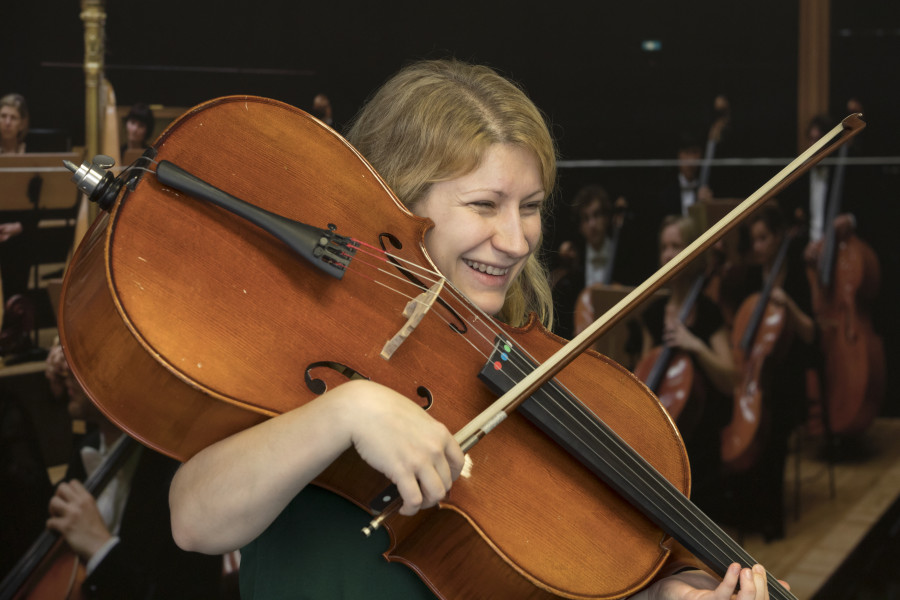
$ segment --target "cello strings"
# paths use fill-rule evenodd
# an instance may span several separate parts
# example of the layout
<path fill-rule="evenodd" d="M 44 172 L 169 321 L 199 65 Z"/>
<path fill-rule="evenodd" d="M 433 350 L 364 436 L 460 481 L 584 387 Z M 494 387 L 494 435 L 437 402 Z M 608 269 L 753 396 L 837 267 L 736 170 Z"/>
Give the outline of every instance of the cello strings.
<path fill-rule="evenodd" d="M 468 300 L 449 280 L 445 280 L 445 285 L 440 297 L 444 298 L 444 290 L 454 301 L 457 308 L 461 307 L 463 312 L 469 314 L 467 322 L 481 339 L 491 348 L 493 344 L 493 338 L 502 336 L 502 331 L 492 318 Z M 407 278 L 386 270 L 382 267 L 360 261 L 365 265 L 401 282 L 413 286 L 419 293 L 426 292 L 430 286 L 444 278 L 439 272 L 428 269 L 416 263 L 389 252 L 364 244 L 375 251 L 366 251 L 365 254 L 382 260 L 380 253 L 400 264 L 395 264 L 396 268 L 413 276 L 417 276 L 429 284 L 429 286 L 418 284 Z M 464 336 L 467 341 L 486 361 L 491 353 L 476 347 L 473 341 Z M 398 291 L 403 297 L 420 302 L 418 295 L 414 297 Z M 443 314 L 437 315 L 445 324 L 450 325 L 449 321 Z M 379 282 L 389 289 L 394 289 Z M 435 310 L 428 310 L 430 315 Z M 419 273 L 412 273 L 413 269 Z"/>
<path fill-rule="evenodd" d="M 587 450 L 602 460 L 626 481 L 636 480 L 641 485 L 633 484 L 633 490 L 641 495 L 645 504 L 651 504 L 658 510 L 664 509 L 667 517 L 676 521 L 685 538 L 689 538 L 709 552 L 724 568 L 733 561 L 743 562 L 744 566 L 750 566 L 756 562 L 702 511 L 678 490 L 632 448 L 603 423 L 598 417 L 594 420 L 581 403 L 563 395 L 567 403 L 566 407 L 551 397 L 551 401 L 561 407 L 564 414 L 571 415 L 569 407 L 589 418 L 572 420 L 608 454 L 602 454 L 595 445 L 585 442 L 583 437 L 570 427 L 544 404 L 537 402 L 541 409 L 579 440 Z M 770 577 L 769 584 L 781 593 L 787 593 L 774 578 Z M 781 597 L 788 598 L 794 597 L 789 594 Z"/>
<path fill-rule="evenodd" d="M 579 440 L 582 446 L 609 465 L 621 477 L 634 482 L 634 489 L 642 495 L 645 504 L 664 512 L 668 518 L 677 521 L 677 529 L 681 529 L 685 535 L 708 551 L 724 566 L 738 560 L 748 566 L 756 562 L 697 507 L 645 460 L 617 436 L 595 423 L 594 418 L 600 420 L 581 403 L 570 399 L 571 394 L 555 379 L 547 383 L 566 400 L 565 404 L 545 392 L 550 401 L 582 428 L 578 432 L 568 425 L 543 403 L 537 403 L 543 411 Z M 468 303 L 462 303 L 472 314 L 481 313 L 487 324 L 493 321 L 475 306 Z M 501 372 L 511 383 L 515 382 L 514 373 L 507 369 Z M 521 375 L 525 375 L 526 371 L 514 363 L 510 366 Z M 451 284 L 451 294 L 457 297 L 462 294 Z M 780 586 L 774 579 L 769 579 L 777 591 Z M 488 339 L 480 328 L 475 327 L 482 337 Z M 388 276 L 399 277 L 391 272 Z M 598 450 L 598 445 L 606 454 Z"/>
<path fill-rule="evenodd" d="M 665 508 L 667 517 L 676 521 L 679 529 L 696 544 L 702 543 L 702 547 L 725 568 L 729 564 L 737 560 L 746 566 L 750 566 L 756 562 L 695 505 L 675 488 L 628 446 L 619 440 L 615 434 L 602 433 L 600 437 L 588 432 L 593 437 L 617 460 L 623 464 L 621 469 L 614 464 L 610 465 L 621 475 L 629 474 L 635 479 L 642 483 L 643 487 L 635 486 L 635 491 L 640 492 L 645 503 L 652 504 L 656 509 Z M 769 582 L 782 598 L 793 598 L 790 594 L 781 596 L 782 591 L 786 592 L 774 578 L 770 577 Z M 549 415 L 561 422 L 553 413 L 542 406 Z M 603 437 L 609 441 L 611 448 L 606 447 Z M 597 451 L 591 446 L 590 451 Z"/>
<path fill-rule="evenodd" d="M 613 466 L 621 475 L 630 474 L 643 484 L 646 490 L 653 490 L 651 482 L 659 483 L 661 476 L 635 453 L 637 460 L 634 467 L 624 464 L 623 457 L 631 458 L 624 449 L 616 447 L 616 438 L 597 428 L 596 432 L 591 430 L 576 418 L 577 413 L 583 418 L 587 415 L 587 409 L 579 403 L 570 402 L 565 407 L 557 400 L 552 400 L 565 414 L 573 418 L 581 428 L 581 432 L 576 432 L 551 411 L 541 404 L 541 408 L 577 438 L 583 446 L 599 458 L 603 458 L 602 453 L 596 449 L 594 444 L 587 443 L 582 433 L 604 448 L 609 455 L 617 456 L 626 468 Z M 495 322 L 480 309 L 465 301 L 457 288 L 451 284 L 449 293 L 468 316 L 476 320 L 472 324 L 475 332 L 486 342 L 492 343 L 485 331 L 500 337 L 500 328 L 491 325 Z M 661 498 L 663 506 L 682 519 L 693 517 L 696 521 L 700 516 L 694 506 L 679 493 L 683 500 Z M 423 267 L 385 251 L 382 256 L 389 257 L 407 266 L 396 265 L 404 272 L 418 270 L 424 279 L 434 281 L 431 277 L 440 275 L 427 270 Z M 364 261 L 360 261 L 363 265 L 392 277 L 406 281 L 406 285 L 412 285 L 418 289 L 423 290 L 422 286 Z M 409 297 L 383 282 L 372 279 L 392 292 Z M 478 348 L 468 337 L 464 336 L 477 352 L 486 358 L 488 354 Z M 507 370 L 502 373 L 511 382 L 515 382 L 514 373 Z M 725 540 L 713 528 L 712 534 L 720 544 Z M 557 392 L 561 386 L 555 381 L 550 381 L 550 387 Z M 364 255 L 379 257 L 368 250 L 364 250 Z M 652 497 L 649 501 L 657 507 L 660 503 Z M 450 324 L 444 315 L 438 315 L 444 322 Z M 133 166 L 138 170 L 150 171 L 142 167 Z M 514 368 L 524 375 L 524 371 L 519 367 Z M 706 539 L 710 540 L 710 535 L 706 533 Z M 523 354 L 528 352 L 523 348 Z"/>

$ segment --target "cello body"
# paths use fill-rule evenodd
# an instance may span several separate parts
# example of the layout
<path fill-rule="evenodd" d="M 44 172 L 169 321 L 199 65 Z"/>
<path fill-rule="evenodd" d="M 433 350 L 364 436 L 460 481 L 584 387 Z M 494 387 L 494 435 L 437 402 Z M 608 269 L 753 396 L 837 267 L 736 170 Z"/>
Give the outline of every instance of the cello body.
<path fill-rule="evenodd" d="M 81 600 L 85 597 L 82 593 L 82 585 L 86 577 L 85 566 L 79 558 L 62 539 L 58 539 L 55 545 L 16 594 L 11 597 L 17 600 Z"/>
<path fill-rule="evenodd" d="M 735 385 L 732 419 L 722 433 L 722 461 L 727 469 L 738 472 L 746 470 L 754 464 L 764 444 L 771 409 L 766 404 L 767 389 L 773 384 L 771 374 L 773 362 L 779 360 L 790 343 L 790 333 L 786 327 L 786 311 L 758 293 L 748 297 L 737 311 L 732 336 L 732 343 L 739 372 L 739 382 Z M 740 342 L 751 321 L 753 314 L 761 300 L 767 302 L 748 353 L 743 351 Z"/>
<path fill-rule="evenodd" d="M 360 252 L 341 281 L 312 268 L 268 233 L 217 207 L 203 203 L 144 175 L 133 178 L 112 209 L 94 224 L 67 271 L 63 290 L 60 335 L 74 374 L 101 411 L 142 443 L 182 461 L 216 441 L 302 404 L 347 380 L 349 372 L 390 386 L 417 402 L 454 432 L 494 400 L 494 393 L 476 380 L 495 341 L 483 335 L 484 318 L 459 297 L 444 296 L 388 361 L 379 356 L 384 345 L 405 324 L 404 307 L 420 291 L 407 274 L 377 252 Z M 392 516 L 386 523 L 393 544 L 384 554 L 413 568 L 441 598 L 510 597 L 616 598 L 636 592 L 658 572 L 668 555 L 665 534 L 519 414 L 514 414 L 469 452 L 474 464 L 471 477 L 459 480 L 441 506 L 410 517 Z M 218 187 L 279 215 L 356 237 L 373 249 L 384 248 L 397 258 L 433 269 L 422 242 L 430 223 L 409 213 L 353 148 L 316 120 L 282 103 L 251 97 L 231 97 L 202 104 L 174 123 L 155 144 L 156 159 L 171 161 Z M 689 468 L 680 436 L 663 407 L 627 370 L 594 352 L 577 357 L 557 379 L 686 495 L 690 488 Z M 366 508 L 388 482 L 349 450 L 314 482 Z M 532 321 L 522 328 L 503 327 L 499 333 L 541 362 L 560 348 L 561 341 Z M 362 228 L 360 206 L 367 207 Z M 634 546 L 623 552 L 622 539 Z"/>
<path fill-rule="evenodd" d="M 871 325 L 871 306 L 880 286 L 880 267 L 877 256 L 870 246 L 852 232 L 842 236 L 837 234 L 836 223 L 840 213 L 849 145 L 843 145 L 839 152 L 840 159 L 833 175 L 826 207 L 825 230 L 817 269 L 809 268 L 808 274 L 813 295 L 813 308 L 821 333 L 823 364 L 824 403 L 831 432 L 840 435 L 854 436 L 862 433 L 878 415 L 885 391 L 885 361 L 882 341 Z"/>
<path fill-rule="evenodd" d="M 676 422 L 684 437 L 690 437 L 691 432 L 697 427 L 701 417 L 707 389 L 701 379 L 696 376 L 695 367 L 690 355 L 683 351 L 673 352 L 667 360 L 662 356 L 667 348 L 659 346 L 654 348 L 640 360 L 634 370 L 635 376 L 646 382 L 652 371 L 660 360 L 666 360 L 665 373 L 655 391 L 661 403 Z"/>
<path fill-rule="evenodd" d="M 682 350 L 663 345 L 652 349 L 638 363 L 634 371 L 636 376 L 647 384 L 676 421 L 683 436 L 689 439 L 702 420 L 706 402 L 707 390 L 703 378 L 696 375 L 694 363 L 690 354 Z M 708 282 L 708 273 L 703 273 L 695 278 L 678 312 L 677 320 L 686 325 L 689 321 Z"/>
<path fill-rule="evenodd" d="M 811 270 L 809 279 L 813 290 L 814 308 L 821 333 L 824 391 L 831 431 L 839 435 L 856 435 L 864 432 L 878 414 L 885 395 L 885 362 L 883 342 L 872 326 L 870 307 L 880 285 L 880 267 L 877 257 L 871 247 L 855 235 L 837 241 L 831 285 L 823 286 L 816 273 Z"/>

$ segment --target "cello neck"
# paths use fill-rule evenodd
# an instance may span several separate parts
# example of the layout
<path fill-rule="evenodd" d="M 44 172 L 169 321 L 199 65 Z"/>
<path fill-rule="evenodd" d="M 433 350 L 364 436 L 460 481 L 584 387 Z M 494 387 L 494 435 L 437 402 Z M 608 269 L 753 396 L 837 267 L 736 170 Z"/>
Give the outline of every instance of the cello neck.
<path fill-rule="evenodd" d="M 823 238 L 823 244 L 819 267 L 819 278 L 823 287 L 830 287 L 836 254 L 836 236 L 834 222 L 840 212 L 845 176 L 846 159 L 848 152 L 848 144 L 845 144 L 838 149 L 837 162 L 829 189 L 825 219 L 825 232 Z"/>
<path fill-rule="evenodd" d="M 713 570 L 722 576 L 733 561 L 749 567 L 757 563 L 747 552 L 601 419 L 589 411 L 581 411 L 579 401 L 571 396 L 563 386 L 550 382 L 542 387 L 519 406 L 519 412 L 545 433 L 568 450 L 576 459 L 643 513 L 648 519 L 681 544 Z M 494 352 L 478 377 L 499 395 L 505 393 L 517 383 L 514 379 L 503 375 L 492 366 L 505 350 L 504 340 L 498 339 Z M 524 374 L 533 371 L 536 365 L 515 347 L 507 358 L 519 368 L 503 371 Z M 796 599 L 772 574 L 767 574 L 770 598 L 782 600 Z"/>
<path fill-rule="evenodd" d="M 754 309 L 740 342 L 740 347 L 745 354 L 750 350 L 757 332 L 776 281 L 783 267 L 793 235 L 786 233 L 781 243 L 779 250 Z"/>
<path fill-rule="evenodd" d="M 699 178 L 698 189 L 708 185 L 710 176 L 712 159 L 714 159 L 717 143 L 714 138 L 708 138 Z"/>
<path fill-rule="evenodd" d="M 674 353 L 674 349 L 670 346 L 664 345 L 650 373 L 647 378 L 646 385 L 655 393 L 659 391 L 659 387 Z M 709 278 L 709 273 L 703 273 L 695 279 L 679 311 L 678 319 L 683 325 L 687 321 Z"/>

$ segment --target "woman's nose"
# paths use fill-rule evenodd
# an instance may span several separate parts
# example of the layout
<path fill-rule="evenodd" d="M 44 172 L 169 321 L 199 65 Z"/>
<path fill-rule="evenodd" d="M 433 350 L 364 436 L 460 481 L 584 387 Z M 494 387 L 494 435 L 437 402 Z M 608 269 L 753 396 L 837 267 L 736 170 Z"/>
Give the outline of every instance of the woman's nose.
<path fill-rule="evenodd" d="M 493 239 L 494 246 L 499 250 L 509 255 L 517 258 L 528 254 L 531 250 L 525 232 L 525 228 L 519 210 L 509 211 L 509 214 L 501 214 L 498 218 Z"/>

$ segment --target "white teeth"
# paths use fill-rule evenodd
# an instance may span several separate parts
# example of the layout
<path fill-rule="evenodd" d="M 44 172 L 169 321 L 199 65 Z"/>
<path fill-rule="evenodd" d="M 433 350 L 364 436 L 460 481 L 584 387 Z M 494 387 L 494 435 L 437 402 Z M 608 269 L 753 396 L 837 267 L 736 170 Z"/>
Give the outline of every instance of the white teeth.
<path fill-rule="evenodd" d="M 475 269 L 488 274 L 497 276 L 501 276 L 507 274 L 510 268 L 497 268 L 492 266 L 477 262 L 473 261 L 465 260 L 466 264 Z"/>

